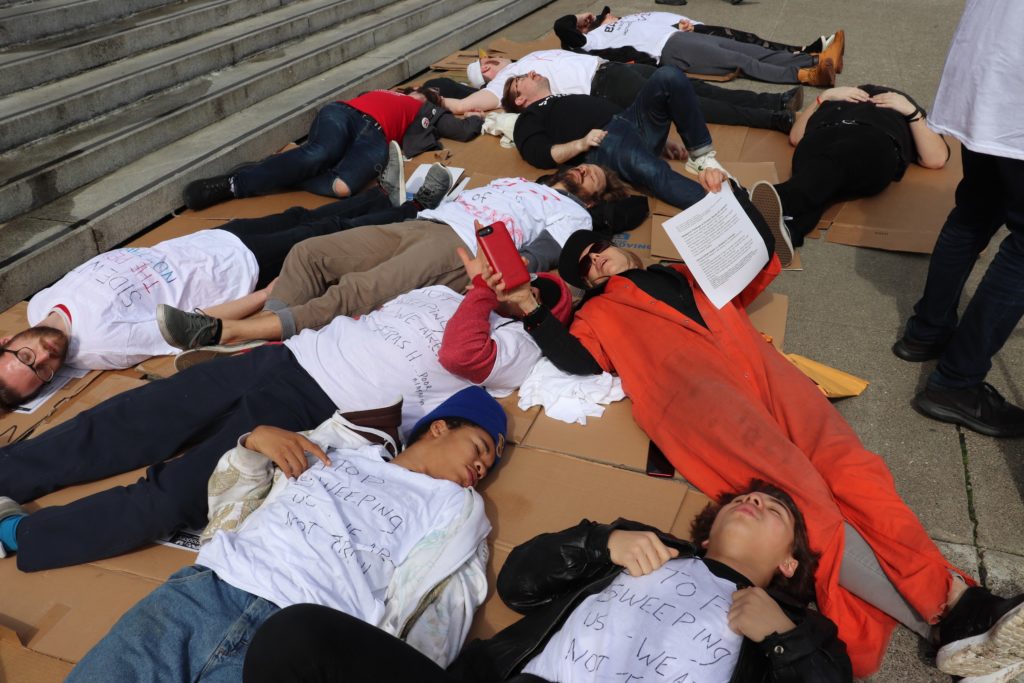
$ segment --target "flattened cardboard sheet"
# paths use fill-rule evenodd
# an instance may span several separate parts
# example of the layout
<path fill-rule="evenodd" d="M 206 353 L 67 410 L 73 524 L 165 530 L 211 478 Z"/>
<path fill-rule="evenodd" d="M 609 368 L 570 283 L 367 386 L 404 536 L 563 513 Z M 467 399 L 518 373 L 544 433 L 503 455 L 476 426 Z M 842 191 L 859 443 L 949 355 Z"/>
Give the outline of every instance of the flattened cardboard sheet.
<path fill-rule="evenodd" d="M 748 316 L 754 328 L 770 337 L 773 345 L 781 352 L 784 347 L 789 299 L 787 295 L 766 291 L 760 294 L 747 308 Z"/>
<path fill-rule="evenodd" d="M 501 147 L 497 138 L 489 135 L 483 135 L 471 142 L 461 142 L 449 140 L 444 141 L 445 150 L 451 153 L 450 165 L 466 168 L 469 175 L 484 174 L 497 178 L 506 177 L 521 177 L 532 180 L 551 171 L 534 167 L 522 159 L 517 149 Z"/>
<path fill-rule="evenodd" d="M 643 257 L 651 257 L 651 244 L 653 224 L 657 217 L 653 216 L 649 216 L 643 223 L 632 231 L 617 233 L 612 238 L 613 243 L 618 247 L 632 251 L 637 253 Z"/>
<path fill-rule="evenodd" d="M 915 165 L 910 166 L 902 180 L 891 184 L 881 194 L 871 197 L 848 201 L 841 207 L 831 224 L 826 238 L 830 242 L 888 250 L 928 254 L 932 252 L 940 230 L 955 202 L 955 190 L 962 176 L 961 148 L 953 139 L 950 160 L 942 170 L 931 170 Z"/>
<path fill-rule="evenodd" d="M 471 50 L 459 50 L 430 65 L 431 69 L 436 71 L 455 72 L 461 72 L 465 74 L 467 66 L 478 59 L 478 50 L 473 49 Z M 507 57 L 513 60 L 513 57 L 500 50 L 487 48 L 487 52 L 497 57 Z"/>
<path fill-rule="evenodd" d="M 280 213 L 294 206 L 300 206 L 308 208 L 316 208 L 337 200 L 301 191 L 291 191 L 263 196 L 232 200 L 214 205 L 200 211 L 186 211 L 180 215 L 186 218 L 217 219 L 226 221 L 241 218 L 255 218 Z"/>
<path fill-rule="evenodd" d="M 72 670 L 73 664 L 62 660 L 35 652 L 23 646 L 16 632 L 9 628 L 0 626 L 0 681 L 35 683 L 61 683 Z"/>
<path fill-rule="evenodd" d="M 535 406 L 524 411 L 518 407 L 519 395 L 517 391 L 504 398 L 498 400 L 504 409 L 508 418 L 508 442 L 514 444 L 521 443 L 529 431 L 541 410 L 540 406 Z"/>
<path fill-rule="evenodd" d="M 649 438 L 636 424 L 632 417 L 632 403 L 629 398 L 606 405 L 604 414 L 598 418 L 588 418 L 586 425 L 568 424 L 549 417 L 542 412 L 537 417 L 522 443 L 525 447 L 561 453 L 639 472 L 645 472 L 646 466 Z"/>

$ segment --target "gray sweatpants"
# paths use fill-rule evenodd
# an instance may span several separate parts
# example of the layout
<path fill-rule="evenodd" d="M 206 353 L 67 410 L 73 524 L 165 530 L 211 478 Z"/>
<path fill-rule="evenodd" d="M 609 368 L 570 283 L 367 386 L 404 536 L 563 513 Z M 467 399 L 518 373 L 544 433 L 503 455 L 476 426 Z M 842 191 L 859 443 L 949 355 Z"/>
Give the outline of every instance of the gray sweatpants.
<path fill-rule="evenodd" d="M 341 314 L 351 316 L 366 314 L 399 295 L 417 288 L 439 284 L 461 291 L 469 284 L 456 248 L 466 246 L 454 230 L 446 224 L 422 220 L 413 220 L 388 225 L 360 227 L 300 242 L 289 252 L 265 309 L 273 312 L 281 319 L 283 340 L 304 329 L 319 329 Z"/>
<path fill-rule="evenodd" d="M 792 84 L 798 83 L 798 70 L 815 65 L 815 58 L 807 54 L 773 50 L 757 45 L 739 42 L 728 38 L 691 32 L 678 31 L 668 41 L 662 51 L 660 63 L 675 65 L 687 72 L 711 75 L 723 75 L 735 71 L 738 67 L 743 74 L 750 78 L 768 82 Z"/>

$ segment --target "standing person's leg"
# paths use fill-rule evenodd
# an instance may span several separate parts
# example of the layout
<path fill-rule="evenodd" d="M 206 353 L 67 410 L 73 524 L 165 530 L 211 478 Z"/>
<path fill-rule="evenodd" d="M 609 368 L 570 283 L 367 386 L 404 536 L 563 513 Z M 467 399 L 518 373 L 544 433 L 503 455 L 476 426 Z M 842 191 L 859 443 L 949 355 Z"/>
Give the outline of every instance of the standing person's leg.
<path fill-rule="evenodd" d="M 374 681 L 413 681 L 425 683 L 449 683 L 456 680 L 435 663 L 403 641 L 374 626 L 342 612 L 321 605 L 301 604 L 288 607 L 270 617 L 255 634 L 245 659 L 242 680 L 246 683 L 334 683 Z"/>
<path fill-rule="evenodd" d="M 338 315 L 356 316 L 368 313 L 402 293 L 432 285 L 445 285 L 460 292 L 469 284 L 461 261 L 456 252 L 457 248 L 466 246 L 451 226 L 428 221 L 408 221 L 402 224 L 375 227 L 376 234 L 366 236 L 371 240 L 358 268 L 343 267 L 347 259 L 340 251 L 322 260 L 311 254 L 305 261 L 319 259 L 318 263 L 303 270 L 307 282 L 299 284 L 306 290 L 320 289 L 320 295 L 302 300 L 274 312 L 280 321 L 283 338 L 302 330 L 322 327 Z M 308 242 L 300 246 L 316 248 Z M 351 235 L 357 231 L 350 231 L 342 234 Z"/>
<path fill-rule="evenodd" d="M 83 563 L 127 552 L 185 526 L 203 527 L 207 520 L 207 486 L 210 475 L 223 454 L 235 446 L 240 436 L 263 424 L 293 431 L 312 429 L 332 414 L 336 407 L 311 376 L 299 365 L 287 347 L 275 346 L 258 349 L 244 355 L 190 368 L 188 373 L 234 361 L 236 369 L 250 368 L 252 376 L 240 394 L 229 385 L 209 389 L 230 394 L 234 400 L 219 413 L 211 414 L 199 441 L 180 457 L 150 466 L 145 478 L 129 486 L 111 488 L 62 506 L 45 507 L 23 519 L 17 528 L 18 566 L 22 571 L 34 571 Z M 154 421 L 167 420 L 175 411 L 169 408 L 153 415 Z M 185 401 L 199 400 L 192 392 L 184 397 Z M 221 375 L 215 370 L 207 374 Z"/>
<path fill-rule="evenodd" d="M 282 189 L 294 187 L 334 166 L 345 155 L 347 148 L 367 123 L 357 111 L 336 101 L 325 106 L 318 111 L 310 129 L 307 140 L 298 147 L 282 153 L 273 155 L 257 163 L 243 167 L 231 177 L 232 191 L 235 197 L 247 197 L 268 194 Z"/>
<path fill-rule="evenodd" d="M 259 627 L 279 609 L 268 601 L 234 587 L 218 578 L 212 570 L 199 566 L 181 569 L 122 616 L 105 637 L 84 656 L 65 680 L 69 683 L 160 681 L 166 683 L 201 681 L 205 683 L 239 681 L 248 645 Z"/>

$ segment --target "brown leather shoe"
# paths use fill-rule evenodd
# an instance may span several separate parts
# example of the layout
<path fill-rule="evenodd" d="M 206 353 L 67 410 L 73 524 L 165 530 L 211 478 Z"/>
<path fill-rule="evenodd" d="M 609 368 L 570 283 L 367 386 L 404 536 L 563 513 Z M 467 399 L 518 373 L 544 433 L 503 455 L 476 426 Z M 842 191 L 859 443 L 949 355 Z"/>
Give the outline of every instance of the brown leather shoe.
<path fill-rule="evenodd" d="M 834 35 L 833 40 L 823 51 L 819 56 L 819 61 L 823 59 L 832 59 L 835 69 L 835 73 L 842 73 L 843 69 L 843 57 L 845 53 L 845 32 L 839 29 Z"/>
<path fill-rule="evenodd" d="M 798 79 L 800 83 L 811 86 L 828 88 L 835 86 L 835 66 L 831 57 L 826 57 L 823 52 L 815 66 L 803 68 L 798 71 Z"/>

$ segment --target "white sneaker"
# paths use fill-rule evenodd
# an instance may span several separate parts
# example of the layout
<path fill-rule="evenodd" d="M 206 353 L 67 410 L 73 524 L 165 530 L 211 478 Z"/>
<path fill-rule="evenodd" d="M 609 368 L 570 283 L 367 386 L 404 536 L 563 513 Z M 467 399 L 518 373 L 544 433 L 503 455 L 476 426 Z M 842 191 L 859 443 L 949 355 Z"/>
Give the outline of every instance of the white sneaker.
<path fill-rule="evenodd" d="M 1019 674 L 1024 673 L 1024 661 L 1020 661 L 988 674 L 964 677 L 960 679 L 960 683 L 1005 683 L 1012 680 Z"/>
<path fill-rule="evenodd" d="M 780 199 L 773 185 L 767 181 L 759 181 L 752 188 L 750 192 L 751 202 L 767 223 L 775 239 L 775 251 L 778 256 L 783 267 L 787 267 L 792 263 L 794 251 L 789 231 L 783 219 L 783 211 Z"/>
<path fill-rule="evenodd" d="M 731 178 L 733 176 L 716 160 L 716 152 L 713 150 L 698 157 L 690 157 L 687 161 L 685 167 L 687 171 L 698 175 L 700 172 L 710 168 L 721 170 L 726 175 Z"/>

